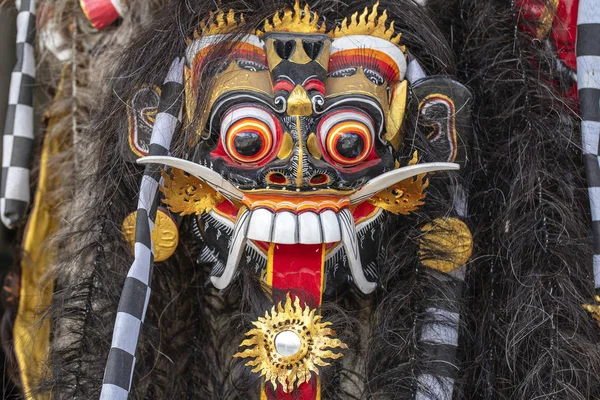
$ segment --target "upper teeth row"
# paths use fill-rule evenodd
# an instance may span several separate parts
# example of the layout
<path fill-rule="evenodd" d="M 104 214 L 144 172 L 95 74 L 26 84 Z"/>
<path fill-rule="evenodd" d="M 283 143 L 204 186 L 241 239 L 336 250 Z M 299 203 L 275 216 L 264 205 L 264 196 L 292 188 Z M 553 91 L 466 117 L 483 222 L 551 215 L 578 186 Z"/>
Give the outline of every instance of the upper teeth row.
<path fill-rule="evenodd" d="M 328 210 L 318 213 L 311 211 L 306 211 L 299 214 L 298 215 L 288 211 L 282 211 L 275 213 L 263 208 L 253 210 L 250 219 L 247 232 L 246 237 L 253 240 L 283 244 L 308 244 L 331 243 L 342 241 L 342 236 L 340 222 L 336 213 L 332 210 Z"/>
<path fill-rule="evenodd" d="M 283 244 L 310 244 L 342 242 L 345 250 L 350 271 L 357 287 L 364 293 L 370 293 L 375 289 L 376 283 L 368 281 L 364 274 L 359 253 L 356 229 L 352 213 L 345 207 L 339 213 L 329 210 L 318 213 L 306 211 L 298 215 L 285 211 L 274 213 L 266 209 L 246 210 L 238 217 L 232 233 L 226 265 L 221 277 L 212 276 L 211 280 L 217 288 L 222 289 L 228 286 L 234 276 L 248 239 Z"/>

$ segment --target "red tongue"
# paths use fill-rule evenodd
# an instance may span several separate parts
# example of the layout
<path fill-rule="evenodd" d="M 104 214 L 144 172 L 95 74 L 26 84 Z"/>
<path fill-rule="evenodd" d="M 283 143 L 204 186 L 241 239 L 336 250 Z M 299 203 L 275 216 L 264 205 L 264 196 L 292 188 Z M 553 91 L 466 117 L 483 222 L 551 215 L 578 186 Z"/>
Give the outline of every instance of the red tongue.
<path fill-rule="evenodd" d="M 323 276 L 325 248 L 323 244 L 307 245 L 298 244 L 290 245 L 271 243 L 269 248 L 268 281 L 271 287 L 284 293 L 289 292 L 296 295 L 304 302 L 312 308 L 320 307 L 323 287 Z"/>
<path fill-rule="evenodd" d="M 267 282 L 271 287 L 284 293 L 290 292 L 298 296 L 301 300 L 312 308 L 320 307 L 322 296 L 322 291 L 324 287 L 324 264 L 325 244 L 305 245 L 300 244 L 288 245 L 271 243 L 269 248 L 267 276 Z M 304 400 L 313 400 L 320 399 L 320 387 L 318 375 L 313 377 L 310 382 L 300 384 L 298 388 L 291 393 L 284 393 L 280 386 L 275 392 L 269 384 L 265 385 L 265 393 L 268 400 L 289 400 L 293 399 Z"/>

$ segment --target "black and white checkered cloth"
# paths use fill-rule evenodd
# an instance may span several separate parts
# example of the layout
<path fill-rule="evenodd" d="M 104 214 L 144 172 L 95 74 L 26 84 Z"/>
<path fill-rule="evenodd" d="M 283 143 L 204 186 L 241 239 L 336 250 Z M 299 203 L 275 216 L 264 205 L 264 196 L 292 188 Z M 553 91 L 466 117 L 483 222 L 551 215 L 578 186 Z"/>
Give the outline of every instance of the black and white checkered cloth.
<path fill-rule="evenodd" d="M 17 0 L 16 4 L 19 11 L 17 18 L 17 31 L 16 50 L 17 62 L 11 75 L 8 105 L 5 128 L 3 138 L 2 173 L 0 188 L 0 218 L 6 227 L 11 228 L 24 216 L 30 199 L 29 176 L 29 166 L 33 143 L 34 118 L 33 105 L 33 96 L 36 68 L 34 48 L 35 32 L 35 0 Z"/>
<path fill-rule="evenodd" d="M 599 161 L 600 119 L 600 0 L 580 0 L 578 13 L 577 44 L 576 48 L 577 54 L 577 79 L 579 97 L 583 148 L 588 184 L 592 220 L 594 251 L 593 266 L 595 287 L 598 293 L 600 289 L 600 168 Z"/>
<path fill-rule="evenodd" d="M 151 237 L 158 204 L 158 188 L 161 177 L 160 170 L 161 166 L 156 164 L 148 164 L 145 169 L 140 188 L 137 213 L 134 252 L 135 258 L 126 278 L 119 303 L 113 334 L 112 343 L 106 366 L 100 400 L 126 400 L 130 390 L 134 368 L 136 348 L 150 297 L 154 253 Z M 168 156 L 172 137 L 181 116 L 183 88 L 183 76 L 184 58 L 174 60 L 161 89 L 161 96 L 151 138 L 149 152 L 151 156 Z"/>

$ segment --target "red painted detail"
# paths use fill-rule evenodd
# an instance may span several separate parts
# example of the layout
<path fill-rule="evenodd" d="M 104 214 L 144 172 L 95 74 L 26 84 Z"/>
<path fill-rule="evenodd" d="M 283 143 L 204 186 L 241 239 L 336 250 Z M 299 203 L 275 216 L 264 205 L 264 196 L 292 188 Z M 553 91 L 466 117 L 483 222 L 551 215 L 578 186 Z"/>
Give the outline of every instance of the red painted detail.
<path fill-rule="evenodd" d="M 322 94 L 323 95 L 325 95 L 325 87 L 324 83 L 320 80 L 315 78 L 314 78 L 307 80 L 303 85 L 304 89 L 307 91 L 312 90 L 316 90 Z"/>
<path fill-rule="evenodd" d="M 273 88 L 273 92 L 282 91 L 284 91 L 290 93 L 292 92 L 294 88 L 294 84 L 286 80 L 279 80 L 274 84 Z"/>
<path fill-rule="evenodd" d="M 324 257 L 322 244 L 310 245 L 296 244 L 292 245 L 274 244 L 270 262 L 272 266 L 272 286 L 274 290 L 278 290 L 281 294 L 290 293 L 299 297 L 302 302 L 313 308 L 320 306 L 322 293 L 323 267 Z M 266 387 L 267 399 L 272 400 L 316 400 L 318 391 L 317 377 L 314 373 L 310 382 L 301 384 L 298 388 L 291 393 L 285 393 L 280 386 L 276 392 L 267 382 Z"/>
<path fill-rule="evenodd" d="M 232 221 L 236 221 L 239 209 L 239 208 L 232 204 L 231 202 L 227 201 L 223 201 L 215 207 L 220 213 L 224 214 L 229 217 Z"/>
<path fill-rule="evenodd" d="M 314 185 L 318 185 L 322 184 L 327 183 L 328 179 L 328 176 L 324 174 L 318 174 L 316 175 L 311 177 L 310 179 L 310 183 Z"/>
<path fill-rule="evenodd" d="M 322 244 L 311 245 L 295 244 L 291 245 L 279 244 L 274 244 L 274 249 L 272 257 L 272 285 L 273 289 L 280 290 L 284 293 L 289 292 L 296 295 L 304 302 L 312 308 L 318 307 L 321 302 L 323 249 Z"/>
<path fill-rule="evenodd" d="M 212 158 L 222 158 L 227 164 L 238 168 L 253 169 L 264 166 L 276 156 L 281 146 L 283 133 L 281 125 L 278 119 L 271 115 L 276 129 L 276 131 L 270 133 L 273 135 L 271 148 L 267 155 L 258 161 L 254 162 L 243 163 L 233 159 L 227 152 L 223 144 L 223 140 L 219 140 L 217 146 L 210 154 Z M 250 120 L 252 117 L 244 117 L 231 123 L 230 127 L 242 119 Z M 235 110 L 235 108 L 230 109 L 228 114 Z M 258 120 L 261 124 L 262 121 Z"/>
<path fill-rule="evenodd" d="M 574 72 L 577 70 L 576 59 L 576 47 L 577 20 L 579 0 L 559 0 L 550 31 L 547 37 L 551 42 L 556 52 L 557 56 L 564 66 Z M 535 0 L 517 0 L 515 4 L 518 13 L 521 17 L 522 21 L 519 25 L 519 29 L 530 34 L 536 38 L 538 34 L 537 28 L 544 13 L 549 1 Z M 577 100 L 577 84 L 573 81 L 573 87 L 566 89 L 567 91 L 563 94 L 567 99 Z"/>
<path fill-rule="evenodd" d="M 276 391 L 273 390 L 271 386 L 267 383 L 266 386 L 266 392 L 268 400 L 313 400 L 316 398 L 317 386 L 317 378 L 313 375 L 312 379 L 308 383 L 304 383 L 300 385 L 296 390 L 290 393 L 286 393 L 280 388 Z"/>
<path fill-rule="evenodd" d="M 354 221 L 357 222 L 362 218 L 368 217 L 369 215 L 373 214 L 373 213 L 377 207 L 376 207 L 370 203 L 365 201 L 357 206 L 353 211 L 352 214 L 354 218 Z"/>
<path fill-rule="evenodd" d="M 265 68 L 268 68 L 266 56 L 260 47 L 252 46 L 252 49 L 245 48 L 241 46 L 238 46 L 233 49 L 231 56 L 230 55 L 231 59 L 238 61 L 250 61 L 258 64 Z"/>
<path fill-rule="evenodd" d="M 386 61 L 385 53 L 369 48 L 354 49 L 344 50 L 334 54 L 330 58 L 328 68 L 328 73 L 330 74 L 349 67 L 361 67 L 372 70 L 378 73 L 386 82 L 391 83 L 398 81 L 399 77 L 396 65 L 389 64 L 393 61 L 388 56 Z"/>
<path fill-rule="evenodd" d="M 560 0 L 554 21 L 551 33 L 551 37 L 555 45 L 558 55 L 565 64 L 571 69 L 577 71 L 575 46 L 577 30 L 577 19 L 579 0 Z"/>
<path fill-rule="evenodd" d="M 288 181 L 287 179 L 283 174 L 279 173 L 273 173 L 267 176 L 267 180 L 271 183 L 276 184 L 280 184 L 282 185 L 287 183 Z"/>
<path fill-rule="evenodd" d="M 367 156 L 362 161 L 355 165 L 344 165 L 336 162 L 330 154 L 326 144 L 327 140 L 327 136 L 331 130 L 327 132 L 322 132 L 322 127 L 325 120 L 341 112 L 345 112 L 349 111 L 370 118 L 367 114 L 355 110 L 347 109 L 340 109 L 342 110 L 337 110 L 328 114 L 322 118 L 317 127 L 317 134 L 319 138 L 318 142 L 322 155 L 327 162 L 345 173 L 352 173 L 360 171 L 378 164 L 382 161 L 375 151 L 374 140 L 370 137 L 370 142 L 369 149 L 364 149 L 369 152 Z"/>
<path fill-rule="evenodd" d="M 259 247 L 266 251 L 268 251 L 270 246 L 270 244 L 269 242 L 259 241 L 254 240 L 253 242 Z"/>
<path fill-rule="evenodd" d="M 98 30 L 102 30 L 119 18 L 119 15 L 116 9 L 110 0 L 80 0 L 79 3 L 86 17 L 94 28 Z"/>

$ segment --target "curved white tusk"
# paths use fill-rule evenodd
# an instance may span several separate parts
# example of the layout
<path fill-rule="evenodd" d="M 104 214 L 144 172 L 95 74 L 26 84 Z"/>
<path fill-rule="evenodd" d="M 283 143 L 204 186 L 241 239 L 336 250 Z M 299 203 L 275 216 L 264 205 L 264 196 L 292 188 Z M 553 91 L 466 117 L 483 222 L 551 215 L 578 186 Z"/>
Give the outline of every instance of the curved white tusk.
<path fill-rule="evenodd" d="M 375 290 L 377 286 L 377 283 L 368 281 L 365 276 L 359 252 L 356 228 L 352 214 L 348 209 L 343 209 L 338 215 L 339 220 L 342 233 L 342 239 L 348 262 L 351 273 L 355 284 L 360 291 L 365 294 L 369 294 Z"/>
<path fill-rule="evenodd" d="M 216 288 L 220 290 L 225 289 L 231 283 L 241 259 L 247 240 L 247 230 L 250 217 L 252 213 L 250 211 L 246 211 L 238 217 L 231 239 L 231 243 L 224 271 L 220 277 L 214 276 L 210 277 L 211 281 Z"/>
<path fill-rule="evenodd" d="M 227 198 L 241 201 L 243 197 L 243 193 L 220 175 L 220 174 L 208 168 L 187 160 L 169 156 L 145 156 L 147 157 L 142 157 L 137 160 L 137 164 L 152 164 L 150 163 L 162 164 L 182 170 L 204 181 Z"/>
<path fill-rule="evenodd" d="M 356 204 L 366 200 L 375 194 L 401 181 L 414 176 L 425 173 L 444 170 L 457 170 L 461 167 L 456 163 L 436 162 L 431 163 L 426 163 L 408 166 L 393 170 L 378 176 L 368 182 L 356 192 L 349 197 L 351 204 Z"/>

